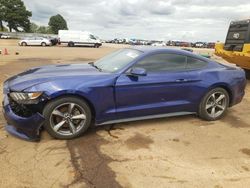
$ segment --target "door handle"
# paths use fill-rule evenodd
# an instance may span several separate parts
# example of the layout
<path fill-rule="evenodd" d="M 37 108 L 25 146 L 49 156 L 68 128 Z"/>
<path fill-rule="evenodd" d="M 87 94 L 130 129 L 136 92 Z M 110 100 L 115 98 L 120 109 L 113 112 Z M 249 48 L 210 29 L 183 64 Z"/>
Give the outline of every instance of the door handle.
<path fill-rule="evenodd" d="M 187 82 L 189 80 L 185 79 L 177 79 L 176 82 Z"/>

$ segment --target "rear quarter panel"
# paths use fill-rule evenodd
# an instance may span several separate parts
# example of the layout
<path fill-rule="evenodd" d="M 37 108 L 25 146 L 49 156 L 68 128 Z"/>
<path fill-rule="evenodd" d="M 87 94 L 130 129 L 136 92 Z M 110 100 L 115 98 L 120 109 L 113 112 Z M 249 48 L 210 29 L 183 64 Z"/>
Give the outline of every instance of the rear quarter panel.
<path fill-rule="evenodd" d="M 220 87 L 226 89 L 229 94 L 230 100 L 230 106 L 232 106 L 240 102 L 243 96 L 244 96 L 244 92 L 246 84 L 246 80 L 244 71 L 241 69 L 229 69 L 225 67 L 220 67 L 222 68 L 216 68 L 208 69 L 204 71 L 197 72 L 200 78 L 200 81 L 192 83 L 190 84 L 193 84 L 192 89 L 193 87 L 193 91 L 191 91 L 190 96 L 191 100 L 193 100 L 195 105 L 197 106 L 194 107 L 198 109 L 200 102 L 202 99 L 206 94 L 206 93 L 215 88 Z"/>

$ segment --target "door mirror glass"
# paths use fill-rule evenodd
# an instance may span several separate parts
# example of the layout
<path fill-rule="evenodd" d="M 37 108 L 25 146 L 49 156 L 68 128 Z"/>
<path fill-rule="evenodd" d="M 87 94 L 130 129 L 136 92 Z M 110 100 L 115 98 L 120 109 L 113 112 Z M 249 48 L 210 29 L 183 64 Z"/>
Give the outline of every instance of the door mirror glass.
<path fill-rule="evenodd" d="M 132 68 L 129 73 L 129 75 L 136 76 L 146 76 L 147 74 L 146 70 L 144 68 L 134 67 L 136 68 Z"/>

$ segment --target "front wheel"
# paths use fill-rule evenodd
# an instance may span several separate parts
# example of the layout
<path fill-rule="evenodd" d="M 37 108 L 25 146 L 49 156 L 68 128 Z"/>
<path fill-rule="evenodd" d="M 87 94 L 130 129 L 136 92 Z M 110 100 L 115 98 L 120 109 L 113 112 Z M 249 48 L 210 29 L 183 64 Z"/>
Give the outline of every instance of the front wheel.
<path fill-rule="evenodd" d="M 79 136 L 87 130 L 90 125 L 91 121 L 91 113 L 90 109 L 87 104 L 82 100 L 78 98 L 72 97 L 64 97 L 53 101 L 47 104 L 44 109 L 43 114 L 45 118 L 45 122 L 44 126 L 45 128 L 52 137 L 59 139 L 70 139 L 75 138 Z"/>
<path fill-rule="evenodd" d="M 43 43 L 42 41 L 41 46 L 46 47 L 46 43 L 44 41 Z"/>
<path fill-rule="evenodd" d="M 94 48 L 99 48 L 100 45 L 98 44 L 94 44 Z"/>
<path fill-rule="evenodd" d="M 221 88 L 215 88 L 208 92 L 203 98 L 200 104 L 199 109 L 199 116 L 203 119 L 210 121 L 218 120 L 218 119 L 222 118 L 225 114 L 229 105 L 229 97 L 228 93 L 225 89 Z"/>
<path fill-rule="evenodd" d="M 247 79 L 250 79 L 250 70 L 246 69 L 244 69 L 245 73 Z"/>

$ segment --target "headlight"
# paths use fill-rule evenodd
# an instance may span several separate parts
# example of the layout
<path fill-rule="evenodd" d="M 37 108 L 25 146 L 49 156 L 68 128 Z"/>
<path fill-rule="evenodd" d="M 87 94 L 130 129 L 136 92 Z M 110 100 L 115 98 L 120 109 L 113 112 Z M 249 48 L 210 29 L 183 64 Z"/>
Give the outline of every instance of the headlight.
<path fill-rule="evenodd" d="M 38 102 L 37 100 L 42 94 L 42 92 L 34 92 L 30 93 L 16 92 L 11 92 L 10 95 L 11 98 L 15 101 L 19 103 L 29 104 L 33 104 Z"/>

